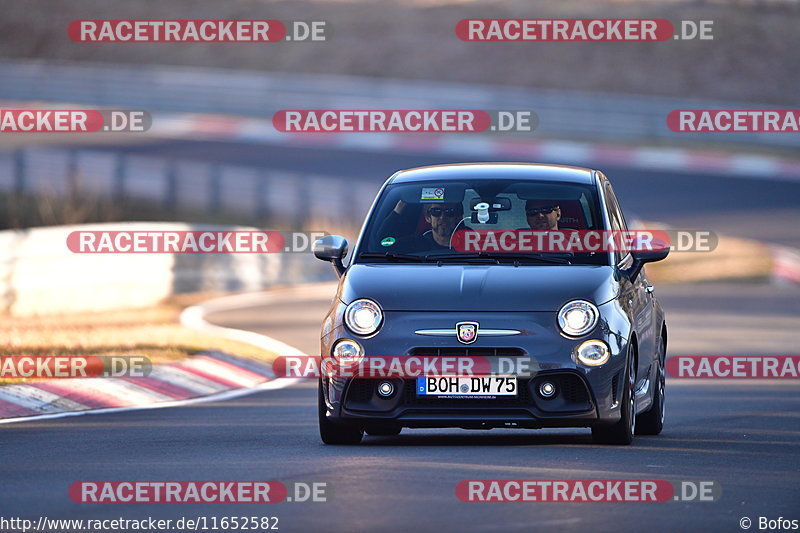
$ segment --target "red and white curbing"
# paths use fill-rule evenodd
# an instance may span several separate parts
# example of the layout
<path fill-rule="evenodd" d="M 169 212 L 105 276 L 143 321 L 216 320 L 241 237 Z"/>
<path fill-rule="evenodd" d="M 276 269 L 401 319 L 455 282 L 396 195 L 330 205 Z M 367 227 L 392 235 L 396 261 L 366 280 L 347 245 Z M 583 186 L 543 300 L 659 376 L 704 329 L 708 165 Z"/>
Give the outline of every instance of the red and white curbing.
<path fill-rule="evenodd" d="M 552 161 L 600 168 L 604 165 L 618 165 L 634 168 L 682 172 L 711 172 L 736 177 L 800 181 L 800 160 L 777 156 L 697 149 L 633 146 L 617 144 L 556 140 L 530 139 L 497 135 L 467 134 L 401 133 L 285 133 L 277 131 L 269 120 L 240 118 L 232 116 L 194 114 L 159 114 L 154 115 L 150 134 L 161 137 L 212 140 L 245 141 L 267 144 L 378 152 L 404 152 L 442 155 L 475 156 L 519 160 Z"/>
<path fill-rule="evenodd" d="M 252 389 L 269 381 L 274 375 L 265 363 L 261 369 L 257 369 L 252 362 L 240 362 L 240 358 L 218 353 L 203 353 L 178 362 L 153 366 L 151 374 L 146 377 L 112 378 L 80 378 L 37 381 L 0 387 L 0 424 L 45 416 L 49 418 L 92 412 L 105 412 L 137 408 L 181 405 L 182 401 L 201 398 L 208 400 L 217 399 L 219 394 L 241 389 Z"/>
<path fill-rule="evenodd" d="M 38 419 L 178 406 L 233 398 L 264 390 L 283 388 L 298 382 L 297 379 L 276 379 L 269 364 L 257 360 L 214 352 L 209 352 L 187 358 L 175 363 L 154 365 L 148 377 L 61 379 L 9 385 L 0 387 L 0 424 Z M 181 316 L 181 323 L 190 328 L 247 343 L 280 355 L 306 355 L 298 349 L 262 334 L 213 325 L 203 318 L 210 313 L 262 303 L 270 298 L 262 293 L 228 296 L 185 309 Z M 311 296 L 324 285 L 309 284 L 291 289 L 301 299 L 305 293 Z"/>

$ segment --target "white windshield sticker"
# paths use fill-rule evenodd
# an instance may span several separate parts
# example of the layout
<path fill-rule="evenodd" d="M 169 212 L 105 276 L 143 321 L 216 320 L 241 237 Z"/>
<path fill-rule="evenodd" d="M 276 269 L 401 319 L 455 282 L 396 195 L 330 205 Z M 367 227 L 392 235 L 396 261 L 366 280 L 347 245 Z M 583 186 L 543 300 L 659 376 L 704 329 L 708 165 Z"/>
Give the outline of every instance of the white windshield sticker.
<path fill-rule="evenodd" d="M 438 187 L 429 187 L 431 188 L 423 187 L 422 190 L 421 199 L 422 201 L 429 200 L 444 200 L 444 188 Z"/>

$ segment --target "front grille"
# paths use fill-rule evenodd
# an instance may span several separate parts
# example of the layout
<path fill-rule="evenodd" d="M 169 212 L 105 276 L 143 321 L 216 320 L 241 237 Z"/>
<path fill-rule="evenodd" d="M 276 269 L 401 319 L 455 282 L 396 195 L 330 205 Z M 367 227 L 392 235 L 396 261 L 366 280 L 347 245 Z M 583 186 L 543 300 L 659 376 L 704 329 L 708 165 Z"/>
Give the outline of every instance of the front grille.
<path fill-rule="evenodd" d="M 617 403 L 618 389 L 619 373 L 612 378 L 612 403 L 616 404 Z"/>
<path fill-rule="evenodd" d="M 423 357 L 522 357 L 528 355 L 525 351 L 519 348 L 508 347 L 494 348 L 472 347 L 465 346 L 463 347 L 421 347 L 415 348 L 410 351 L 410 356 Z"/>

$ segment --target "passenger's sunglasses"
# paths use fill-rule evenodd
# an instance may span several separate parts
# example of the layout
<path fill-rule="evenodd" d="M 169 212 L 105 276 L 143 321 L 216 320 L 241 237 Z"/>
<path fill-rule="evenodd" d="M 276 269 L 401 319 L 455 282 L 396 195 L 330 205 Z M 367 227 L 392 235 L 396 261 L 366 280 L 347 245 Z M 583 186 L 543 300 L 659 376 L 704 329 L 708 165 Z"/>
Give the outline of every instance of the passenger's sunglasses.
<path fill-rule="evenodd" d="M 434 217 L 440 217 L 443 213 L 447 217 L 456 217 L 461 213 L 455 208 L 441 208 L 435 207 L 428 210 L 428 215 Z"/>
<path fill-rule="evenodd" d="M 547 215 L 553 212 L 558 206 L 543 206 L 545 207 L 531 208 L 526 209 L 526 215 L 529 217 L 535 216 L 541 214 Z"/>

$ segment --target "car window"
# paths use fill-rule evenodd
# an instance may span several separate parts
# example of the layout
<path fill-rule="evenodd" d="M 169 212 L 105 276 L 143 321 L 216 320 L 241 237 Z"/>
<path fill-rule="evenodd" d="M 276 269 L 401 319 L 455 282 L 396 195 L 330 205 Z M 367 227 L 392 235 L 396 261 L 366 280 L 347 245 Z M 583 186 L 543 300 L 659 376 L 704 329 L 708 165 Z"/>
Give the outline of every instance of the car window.
<path fill-rule="evenodd" d="M 391 184 L 384 189 L 368 222 L 358 250 L 359 255 L 368 254 L 357 259 L 381 260 L 379 255 L 412 256 L 403 258 L 412 261 L 414 256 L 421 257 L 459 252 L 452 238 L 459 231 L 546 231 L 557 230 L 572 231 L 605 229 L 599 216 L 599 202 L 595 188 L 589 185 L 555 182 L 541 182 L 495 179 L 483 179 L 466 182 L 419 182 Z M 575 262 L 598 264 L 598 254 L 581 254 Z M 480 202 L 489 205 L 480 216 L 489 216 L 488 220 L 478 220 Z M 545 226 L 555 220 L 555 227 Z"/>

